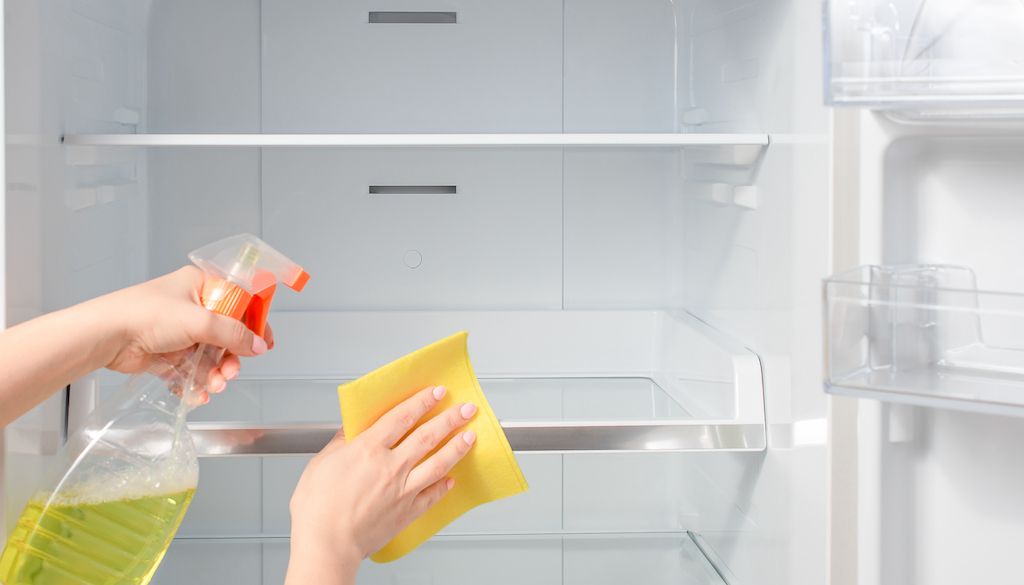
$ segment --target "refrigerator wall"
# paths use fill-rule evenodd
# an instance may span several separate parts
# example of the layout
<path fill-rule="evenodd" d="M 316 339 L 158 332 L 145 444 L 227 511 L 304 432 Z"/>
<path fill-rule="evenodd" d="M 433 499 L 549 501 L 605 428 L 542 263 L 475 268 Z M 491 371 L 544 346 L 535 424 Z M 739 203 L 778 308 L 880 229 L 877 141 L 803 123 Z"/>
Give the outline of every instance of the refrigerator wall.
<path fill-rule="evenodd" d="M 824 460 L 825 402 L 818 383 L 818 282 L 828 272 L 828 124 L 818 88 L 818 7 L 795 1 L 688 1 L 440 2 L 428 7 L 406 2 L 65 0 L 51 3 L 8 0 L 8 119 L 24 124 L 25 143 L 8 153 L 8 166 L 26 178 L 8 183 L 8 242 L 16 235 L 36 261 L 10 266 L 7 277 L 27 318 L 175 268 L 201 243 L 241 231 L 255 232 L 306 266 L 315 279 L 303 295 L 281 295 L 272 318 L 279 346 L 267 359 L 249 361 L 229 394 L 194 414 L 205 430 L 235 426 L 337 424 L 334 385 L 458 328 L 470 329 L 473 359 L 499 417 L 507 423 L 532 490 L 527 495 L 471 512 L 422 550 L 395 564 L 365 568 L 365 583 L 470 582 L 499 566 L 498 582 L 819 583 L 825 572 Z M 200 492 L 155 582 L 279 582 L 287 562 L 287 498 L 307 456 L 204 458 Z M 639 423 L 678 442 L 566 446 L 546 429 L 568 423 L 612 429 Z M 116 377 L 102 375 L 75 383 L 68 402 L 40 410 L 7 430 L 7 436 L 35 420 L 58 436 Z M 37 448 L 7 460 L 3 494 L 9 518 L 17 513 L 36 480 L 20 470 L 45 464 Z M 358 146 L 269 146 L 275 133 L 344 134 Z M 370 12 L 456 12 L 456 23 L 372 24 Z M 393 136 L 403 132 L 436 145 L 452 134 L 490 137 L 498 146 L 411 147 Z M 632 146 L 643 132 L 673 136 L 670 146 Z M 547 146 L 515 147 L 516 133 L 548 134 Z M 209 141 L 238 144 L 234 134 L 254 135 L 257 146 L 194 146 Z M 604 147 L 565 146 L 578 133 L 591 142 L 603 135 Z M 365 147 L 382 136 L 399 146 Z"/>

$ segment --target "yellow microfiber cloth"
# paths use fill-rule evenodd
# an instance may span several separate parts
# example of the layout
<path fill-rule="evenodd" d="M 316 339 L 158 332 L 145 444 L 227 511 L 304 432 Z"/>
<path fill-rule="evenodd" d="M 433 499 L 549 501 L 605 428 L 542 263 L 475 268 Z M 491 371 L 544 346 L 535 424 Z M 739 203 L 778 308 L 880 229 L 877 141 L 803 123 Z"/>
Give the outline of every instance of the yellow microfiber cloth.
<path fill-rule="evenodd" d="M 425 422 L 449 407 L 469 401 L 478 407 L 478 414 L 463 428 L 476 432 L 477 441 L 466 457 L 456 465 L 449 475 L 456 480 L 454 488 L 431 509 L 407 527 L 370 558 L 377 562 L 390 562 L 407 554 L 464 513 L 476 506 L 526 491 L 527 484 L 501 427 L 485 397 L 469 361 L 466 332 L 461 332 L 412 353 L 338 388 L 345 438 L 349 441 L 368 428 L 385 413 L 423 388 L 434 386 L 445 386 L 448 392 L 438 405 L 419 422 Z"/>

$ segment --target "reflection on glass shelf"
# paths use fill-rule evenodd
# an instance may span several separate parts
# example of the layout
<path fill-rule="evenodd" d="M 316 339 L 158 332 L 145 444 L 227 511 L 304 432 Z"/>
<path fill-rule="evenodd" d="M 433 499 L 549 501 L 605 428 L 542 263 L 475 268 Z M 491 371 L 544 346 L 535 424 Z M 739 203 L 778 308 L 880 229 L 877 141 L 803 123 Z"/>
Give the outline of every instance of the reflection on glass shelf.
<path fill-rule="evenodd" d="M 938 407 L 1024 416 L 1024 294 L 977 291 L 973 272 L 969 268 L 931 265 L 898 267 L 867 266 L 833 277 L 825 282 L 827 304 L 826 353 L 826 379 L 828 392 Z"/>
<path fill-rule="evenodd" d="M 1024 117 L 1024 4 L 1016 0 L 942 0 L 828 0 L 826 10 L 826 92 L 830 103 L 896 108 L 912 118 L 950 117 L 973 118 Z"/>
<path fill-rule="evenodd" d="M 451 585 L 488 583 L 494 585 L 532 583 L 546 583 L 566 585 L 618 585 L 624 583 L 643 585 L 718 585 L 729 583 L 729 573 L 715 554 L 697 534 L 686 532 L 660 533 L 523 534 L 511 535 L 438 536 L 400 560 L 387 564 L 363 563 L 357 581 L 358 585 L 441 583 Z M 164 562 L 153 581 L 154 585 L 167 585 L 179 583 L 228 585 L 283 582 L 289 554 L 289 544 L 286 538 L 259 538 L 255 539 L 177 539 L 170 548 Z"/>
<path fill-rule="evenodd" d="M 651 378 L 558 378 L 480 379 L 481 385 L 498 418 L 504 422 L 685 420 L 695 418 Z M 340 381 L 301 380 L 278 381 L 240 380 L 232 383 L 232 389 L 192 415 L 192 420 L 209 422 L 314 423 L 341 423 L 336 390 Z"/>

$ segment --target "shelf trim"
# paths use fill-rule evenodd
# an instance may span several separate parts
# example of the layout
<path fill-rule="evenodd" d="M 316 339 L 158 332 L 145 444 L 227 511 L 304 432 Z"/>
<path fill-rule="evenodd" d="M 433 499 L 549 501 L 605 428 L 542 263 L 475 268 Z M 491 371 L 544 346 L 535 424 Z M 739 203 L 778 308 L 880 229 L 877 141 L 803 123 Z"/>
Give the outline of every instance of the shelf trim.
<path fill-rule="evenodd" d="M 629 452 L 764 451 L 767 443 L 764 424 L 724 421 L 641 422 L 633 421 L 612 424 L 556 423 L 517 423 L 502 423 L 512 449 L 517 452 L 581 453 L 590 452 Z M 190 423 L 190 427 L 199 457 L 289 455 L 316 454 L 327 444 L 341 428 L 336 424 L 316 424 L 253 426 L 212 423 Z"/>
<path fill-rule="evenodd" d="M 70 134 L 63 137 L 63 144 L 76 146 L 205 147 L 400 147 L 688 147 L 711 146 L 769 146 L 770 136 L 765 133 L 731 134 L 697 133 L 469 133 L 454 134 L 428 133 L 424 134 Z"/>

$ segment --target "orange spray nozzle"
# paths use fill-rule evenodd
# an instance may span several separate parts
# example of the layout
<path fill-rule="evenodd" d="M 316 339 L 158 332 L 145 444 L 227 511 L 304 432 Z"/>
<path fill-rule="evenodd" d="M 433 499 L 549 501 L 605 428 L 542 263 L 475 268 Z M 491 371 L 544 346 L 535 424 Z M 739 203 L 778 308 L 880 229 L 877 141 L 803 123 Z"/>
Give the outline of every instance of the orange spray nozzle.
<path fill-rule="evenodd" d="M 299 265 L 253 235 L 240 234 L 207 245 L 192 252 L 189 256 L 193 263 L 207 274 L 202 293 L 202 303 L 207 309 L 242 321 L 257 335 L 264 336 L 267 318 L 278 281 L 298 292 L 302 290 L 310 278 L 308 273 Z"/>

